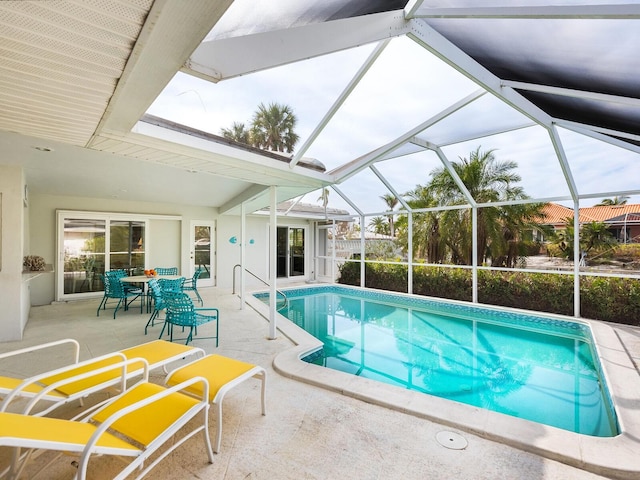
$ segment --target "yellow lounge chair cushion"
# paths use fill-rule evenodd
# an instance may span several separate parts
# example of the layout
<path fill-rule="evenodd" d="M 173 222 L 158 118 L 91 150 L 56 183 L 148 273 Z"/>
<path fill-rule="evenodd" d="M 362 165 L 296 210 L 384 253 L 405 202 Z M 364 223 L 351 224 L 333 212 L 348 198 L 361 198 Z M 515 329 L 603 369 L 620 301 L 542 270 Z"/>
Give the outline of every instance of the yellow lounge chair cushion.
<path fill-rule="evenodd" d="M 209 383 L 209 402 L 213 401 L 221 387 L 252 369 L 256 366 L 255 365 L 219 355 L 214 354 L 207 356 L 181 368 L 171 374 L 168 382 L 172 385 L 180 383 L 190 378 L 199 376 L 206 378 Z M 193 385 L 185 390 L 197 395 L 202 395 L 202 390 L 199 388 L 200 384 Z"/>
<path fill-rule="evenodd" d="M 175 392 L 148 405 L 126 415 L 112 424 L 112 428 L 146 446 L 173 424 L 187 411 L 198 404 L 199 400 L 179 392 Z M 126 394 L 114 400 L 105 408 L 94 415 L 92 419 L 99 422 L 105 421 L 108 417 L 127 406 L 165 390 L 162 386 L 151 383 L 141 383 L 128 390 Z"/>
<path fill-rule="evenodd" d="M 32 448 L 47 448 L 55 450 L 73 452 L 81 452 L 97 428 L 91 424 L 47 417 L 36 417 L 25 415 L 3 412 L 0 416 L 0 437 L 6 439 L 19 439 L 28 441 L 20 444 Z M 102 447 L 129 450 L 133 453 L 141 451 L 127 442 L 109 433 L 105 432 L 100 438 L 97 445 Z"/>
<path fill-rule="evenodd" d="M 84 391 L 101 384 L 114 381 L 122 376 L 122 367 L 114 367 L 113 369 L 81 380 L 65 384 L 57 388 L 56 390 L 68 396 Z M 62 373 L 41 379 L 39 382 L 45 385 L 51 385 L 59 381 L 79 375 L 97 370 L 123 361 L 123 357 L 115 355 L 104 359 L 88 363 L 80 367 L 68 369 Z M 127 370 L 130 373 L 143 368 L 143 363 L 138 364 L 134 364 L 128 365 Z"/>
<path fill-rule="evenodd" d="M 190 356 L 199 349 L 185 345 L 170 342 L 163 340 L 156 340 L 140 345 L 122 350 L 121 353 L 125 355 L 127 359 L 138 358 L 143 358 L 147 360 L 152 370 L 156 364 L 166 361 L 169 358 L 179 357 L 181 355 Z"/>
<path fill-rule="evenodd" d="M 23 379 L 17 378 L 0 376 L 0 391 L 5 391 L 9 392 L 13 390 L 17 387 L 23 383 Z M 23 391 L 35 394 L 39 393 L 43 387 L 37 384 L 31 384 L 24 387 Z M 60 396 L 62 399 L 64 396 L 57 392 L 53 391 L 48 394 L 54 396 Z"/>

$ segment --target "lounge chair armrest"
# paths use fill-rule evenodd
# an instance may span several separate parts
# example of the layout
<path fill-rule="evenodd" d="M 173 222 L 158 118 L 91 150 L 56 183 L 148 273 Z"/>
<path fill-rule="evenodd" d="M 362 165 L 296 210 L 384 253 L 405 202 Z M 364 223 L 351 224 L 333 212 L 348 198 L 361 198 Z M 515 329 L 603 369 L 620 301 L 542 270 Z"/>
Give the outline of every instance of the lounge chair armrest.
<path fill-rule="evenodd" d="M 71 344 L 75 347 L 74 352 L 74 363 L 77 363 L 79 360 L 79 351 L 80 347 L 78 341 L 68 338 L 70 339 L 65 339 L 46 343 L 29 347 L 0 354 L 0 359 L 7 358 L 18 355 L 32 352 L 47 348 L 51 348 L 60 345 L 67 344 Z"/>
<path fill-rule="evenodd" d="M 107 384 L 119 384 L 122 391 L 126 388 L 126 380 L 139 370 L 130 371 L 129 367 L 142 364 L 142 375 L 144 380 L 148 379 L 148 362 L 141 358 L 134 358 L 127 360 L 126 356 L 119 351 L 34 376 L 24 380 L 21 384 L 6 396 L 0 405 L 0 411 L 5 411 L 14 398 L 30 385 L 38 384 L 43 387 L 36 395 L 31 398 L 23 410 L 22 414 L 30 414 L 34 407 L 51 392 L 65 386 L 120 369 L 120 373 L 109 378 L 99 380 L 93 385 L 89 385 L 69 396 L 73 398 L 80 398 L 89 394 Z M 44 415 L 60 405 L 55 403 L 37 414 Z M 61 377 L 50 383 L 42 385 L 43 380 L 57 377 Z M 113 363 L 106 365 L 102 362 L 114 359 Z M 82 370 L 90 367 L 96 364 L 96 369 Z M 73 374 L 76 369 L 79 373 Z M 69 376 L 64 375 L 69 372 Z"/>

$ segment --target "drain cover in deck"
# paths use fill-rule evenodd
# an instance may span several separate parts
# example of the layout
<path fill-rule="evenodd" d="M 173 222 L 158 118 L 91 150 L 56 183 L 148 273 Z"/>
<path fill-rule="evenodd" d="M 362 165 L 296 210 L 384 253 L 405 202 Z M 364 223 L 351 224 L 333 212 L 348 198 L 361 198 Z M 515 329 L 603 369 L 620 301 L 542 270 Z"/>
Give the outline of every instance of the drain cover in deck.
<path fill-rule="evenodd" d="M 450 449 L 461 450 L 466 448 L 468 444 L 465 438 L 458 434 L 454 432 L 446 431 L 442 431 L 438 433 L 437 432 L 436 437 L 437 441 L 443 446 Z"/>

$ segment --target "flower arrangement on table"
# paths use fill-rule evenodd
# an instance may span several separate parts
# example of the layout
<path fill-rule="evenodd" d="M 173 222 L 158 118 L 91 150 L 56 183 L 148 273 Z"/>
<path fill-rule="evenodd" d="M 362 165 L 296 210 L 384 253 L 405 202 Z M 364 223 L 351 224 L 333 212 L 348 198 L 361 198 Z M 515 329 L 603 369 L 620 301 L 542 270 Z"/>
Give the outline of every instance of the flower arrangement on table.
<path fill-rule="evenodd" d="M 150 278 L 157 277 L 157 273 L 154 268 L 149 270 L 144 270 L 144 273 L 146 277 Z"/>

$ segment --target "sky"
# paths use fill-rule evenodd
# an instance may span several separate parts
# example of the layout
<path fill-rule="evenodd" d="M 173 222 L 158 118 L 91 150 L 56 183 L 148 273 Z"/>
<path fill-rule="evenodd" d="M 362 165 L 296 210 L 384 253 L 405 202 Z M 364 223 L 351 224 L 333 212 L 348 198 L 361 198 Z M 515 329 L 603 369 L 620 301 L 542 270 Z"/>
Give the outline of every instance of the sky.
<path fill-rule="evenodd" d="M 479 89 L 477 85 L 407 38 L 395 38 L 389 45 L 304 156 L 317 159 L 330 170 L 357 158 L 394 139 Z M 373 44 L 227 80 L 214 84 L 179 72 L 150 108 L 148 113 L 215 134 L 235 122 L 249 123 L 259 104 L 276 102 L 290 106 L 298 119 L 296 131 L 300 136 L 299 149 L 373 50 Z M 569 197 L 567 184 L 546 130 L 538 126 L 531 126 L 510 132 L 479 138 L 489 128 L 526 123 L 527 119 L 490 94 L 486 94 L 478 100 L 422 133 L 418 136 L 441 146 L 449 161 L 455 161 L 479 147 L 483 151 L 491 149 L 499 161 L 515 161 L 524 191 L 532 198 Z M 604 193 L 637 189 L 640 176 L 640 162 L 637 154 L 560 128 L 559 133 L 575 183 L 580 194 Z M 376 167 L 400 194 L 427 183 L 433 170 L 443 165 L 433 152 L 422 152 L 376 163 Z M 387 207 L 380 197 L 389 192 L 372 171 L 367 170 L 337 186 L 366 213 L 385 212 Z M 352 209 L 332 190 L 329 196 L 329 207 Z M 318 191 L 304 196 L 303 203 L 320 204 Z M 581 201 L 581 207 L 592 206 L 603 197 Z M 448 144 L 461 136 L 472 140 Z M 628 203 L 640 203 L 640 197 L 634 195 Z M 572 202 L 557 202 L 571 207 Z"/>

